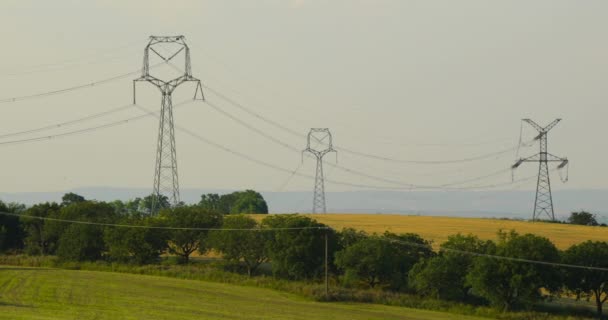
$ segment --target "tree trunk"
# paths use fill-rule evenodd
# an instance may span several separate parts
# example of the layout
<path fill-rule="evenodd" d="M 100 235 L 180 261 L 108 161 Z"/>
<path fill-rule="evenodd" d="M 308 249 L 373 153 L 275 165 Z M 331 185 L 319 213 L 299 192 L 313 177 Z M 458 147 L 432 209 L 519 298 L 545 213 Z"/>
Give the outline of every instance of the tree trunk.
<path fill-rule="evenodd" d="M 600 292 L 596 291 L 595 293 L 596 301 L 596 306 L 599 320 L 600 319 L 602 319 L 603 307 L 602 309 L 603 302 L 601 298 L 601 290 Z"/>

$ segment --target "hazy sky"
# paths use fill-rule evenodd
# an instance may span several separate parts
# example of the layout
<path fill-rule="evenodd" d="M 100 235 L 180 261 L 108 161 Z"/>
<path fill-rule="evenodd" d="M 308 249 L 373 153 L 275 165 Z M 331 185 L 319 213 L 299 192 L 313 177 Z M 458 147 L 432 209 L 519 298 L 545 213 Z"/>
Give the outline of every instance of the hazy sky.
<path fill-rule="evenodd" d="M 603 149 L 607 111 L 608 1 L 362 1 L 118 1 L 46 1 L 4 0 L 0 6 L 0 24 L 3 42 L 0 66 L 0 99 L 70 87 L 134 71 L 141 67 L 143 49 L 149 35 L 185 35 L 191 47 L 193 71 L 205 84 L 278 123 L 304 134 L 312 127 L 329 127 L 333 133 L 335 145 L 392 158 L 419 160 L 446 160 L 472 157 L 516 146 L 519 137 L 521 118 L 531 118 L 544 125 L 559 117 L 564 119 L 549 135 L 549 152 L 571 159 L 570 182 L 561 185 L 557 173 L 553 173 L 554 189 L 608 188 L 608 152 Z M 94 132 L 34 143 L 3 145 L 3 141 L 50 135 L 109 123 L 140 114 L 141 110 L 131 108 L 78 125 L 0 139 L 0 192 L 57 191 L 86 186 L 152 187 L 158 121 L 152 118 Z M 267 191 L 312 189 L 312 181 L 298 176 L 287 182 L 289 174 L 256 165 L 177 131 L 177 147 L 181 186 L 185 188 L 253 188 Z M 131 103 L 133 77 L 65 94 L 0 105 L 0 134 L 38 128 L 110 110 Z M 300 155 L 282 147 L 249 130 L 204 104 L 189 104 L 175 110 L 175 123 L 225 146 L 261 160 L 293 170 L 300 166 Z M 449 165 L 409 165 L 370 160 L 343 153 L 339 154 L 339 165 L 381 177 L 415 184 L 440 185 L 485 175 L 510 167 L 516 156 L 514 151 L 489 160 Z M 206 91 L 208 101 L 276 138 L 303 149 L 307 141 L 270 126 Z M 329 178 L 353 183 L 390 186 L 383 183 L 325 167 Z M 140 104 L 158 111 L 160 100 L 158 91 L 142 84 L 138 93 Z M 507 171 L 474 184 L 508 183 L 512 175 Z M 538 168 L 533 164 L 524 164 L 515 178 L 534 175 Z M 192 87 L 177 90 L 174 102 L 191 97 Z M 308 158 L 298 172 L 313 175 L 314 162 Z M 520 150 L 522 156 L 537 152 L 537 145 Z M 325 188 L 334 191 L 355 189 L 329 184 Z M 524 136 L 527 140 L 535 135 L 530 127 L 525 127 Z M 535 180 L 516 187 L 533 190 Z"/>

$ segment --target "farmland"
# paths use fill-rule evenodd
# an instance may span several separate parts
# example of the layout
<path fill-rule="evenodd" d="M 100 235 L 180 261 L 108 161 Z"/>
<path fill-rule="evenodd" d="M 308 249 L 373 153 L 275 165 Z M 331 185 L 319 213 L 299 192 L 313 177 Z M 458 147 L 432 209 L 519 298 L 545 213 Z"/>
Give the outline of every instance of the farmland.
<path fill-rule="evenodd" d="M 364 304 L 325 303 L 313 302 L 293 295 L 272 290 L 199 281 L 174 279 L 170 278 L 101 272 L 30 268 L 0 267 L 0 319 L 204 319 L 387 319 L 481 319 L 459 315 L 387 306 Z"/>
<path fill-rule="evenodd" d="M 370 233 L 389 231 L 397 233 L 404 233 L 408 232 L 420 234 L 423 238 L 433 241 L 436 246 L 446 240 L 449 235 L 459 233 L 476 235 L 482 239 L 495 240 L 498 229 L 515 230 L 520 233 L 531 233 L 548 238 L 560 249 L 565 249 L 572 245 L 588 240 L 601 241 L 608 241 L 608 227 L 593 227 L 552 223 L 489 219 L 418 216 L 375 214 L 315 214 L 309 216 L 338 230 L 348 227 L 366 231 Z M 263 215 L 254 215 L 258 219 L 263 219 Z"/>

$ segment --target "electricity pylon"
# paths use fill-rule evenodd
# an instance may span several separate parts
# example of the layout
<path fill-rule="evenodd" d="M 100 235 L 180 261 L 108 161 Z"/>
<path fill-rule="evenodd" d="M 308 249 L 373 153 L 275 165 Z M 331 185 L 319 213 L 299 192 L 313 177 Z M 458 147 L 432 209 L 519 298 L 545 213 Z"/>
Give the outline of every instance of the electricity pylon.
<path fill-rule="evenodd" d="M 179 185 L 173 116 L 172 93 L 177 87 L 186 82 L 196 82 L 194 100 L 200 90 L 202 100 L 204 98 L 200 80 L 192 76 L 190 56 L 190 50 L 185 41 L 185 36 L 150 36 L 149 41 L 144 50 L 142 75 L 133 81 L 133 103 L 136 104 L 136 82 L 141 81 L 149 82 L 158 88 L 162 95 L 155 167 L 151 213 L 155 213 L 160 207 L 161 195 L 166 195 L 171 206 L 178 206 L 180 202 Z M 158 65 L 150 65 L 150 52 L 163 60 L 159 63 L 169 63 L 183 53 L 185 72 L 172 80 L 162 80 L 150 73 L 150 68 Z M 164 56 L 165 51 L 171 52 Z"/>
<path fill-rule="evenodd" d="M 307 137 L 307 148 L 302 151 L 302 157 L 306 151 L 314 155 L 316 159 L 316 169 L 312 213 L 326 213 L 325 192 L 324 185 L 323 162 L 323 157 L 330 152 L 338 152 L 333 147 L 332 136 L 328 128 L 311 128 L 311 129 Z M 327 147 L 321 150 L 317 150 L 316 147 L 311 146 L 311 141 L 316 142 L 321 145 L 325 145 Z"/>
<path fill-rule="evenodd" d="M 533 214 L 533 221 L 537 220 L 541 214 L 546 214 L 554 222 L 555 218 L 551 190 L 548 162 L 561 162 L 556 168 L 560 169 L 566 166 L 569 162 L 567 158 L 560 158 L 547 152 L 547 136 L 548 132 L 559 123 L 562 119 L 556 119 L 551 123 L 544 127 L 542 127 L 530 119 L 523 119 L 523 121 L 529 124 L 536 129 L 539 133 L 533 140 L 539 140 L 540 148 L 540 152 L 532 156 L 525 158 L 521 158 L 512 166 L 512 170 L 518 167 L 524 162 L 539 162 L 539 169 L 535 202 L 535 206 Z"/>

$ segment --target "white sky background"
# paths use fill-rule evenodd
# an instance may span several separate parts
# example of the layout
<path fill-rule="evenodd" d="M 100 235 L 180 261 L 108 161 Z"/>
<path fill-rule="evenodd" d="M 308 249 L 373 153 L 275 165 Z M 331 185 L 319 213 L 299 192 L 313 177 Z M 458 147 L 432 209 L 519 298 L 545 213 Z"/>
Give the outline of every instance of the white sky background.
<path fill-rule="evenodd" d="M 0 31 L 3 41 L 0 68 L 0 99 L 80 85 L 139 69 L 148 35 L 185 35 L 191 47 L 193 72 L 201 81 L 273 120 L 304 134 L 312 127 L 329 127 L 333 133 L 335 145 L 389 157 L 417 160 L 460 159 L 508 148 L 518 142 L 521 118 L 531 118 L 544 125 L 559 117 L 565 119 L 549 134 L 549 152 L 571 159 L 569 183 L 562 186 L 556 173 L 552 174 L 554 189 L 608 188 L 608 153 L 604 149 L 606 112 L 608 2 L 600 1 L 292 1 L 142 1 L 3 1 L 0 5 Z M 18 145 L 0 145 L 0 192 L 55 191 L 88 186 L 151 187 L 158 125 L 153 117 L 133 123 L 72 137 Z M 183 188 L 209 188 L 277 190 L 289 176 L 244 160 L 200 142 L 178 131 L 177 142 L 180 183 Z M 0 105 L 0 134 L 26 130 L 102 112 L 131 102 L 131 80 L 126 79 L 71 93 Z M 300 164 L 300 155 L 276 145 L 204 105 L 194 104 L 174 110 L 176 123 L 237 151 L 292 170 Z M 515 151 L 499 158 L 457 165 L 412 165 L 384 163 L 339 153 L 339 165 L 394 180 L 426 185 L 438 185 L 480 176 L 511 166 L 515 156 Z M 303 149 L 306 142 L 257 120 L 208 92 L 208 100 L 266 132 Z M 135 108 L 76 126 L 16 138 L 34 137 L 99 125 L 139 114 Z M 138 92 L 139 104 L 158 110 L 161 98 L 157 90 L 142 83 Z M 354 183 L 391 186 L 383 183 L 326 168 L 330 178 Z M 284 190 L 309 190 L 312 180 L 294 177 Z M 510 182 L 510 172 L 475 183 L 484 184 Z M 523 164 L 516 177 L 535 175 L 538 166 Z M 178 88 L 174 103 L 192 96 L 192 87 Z M 314 175 L 314 162 L 307 159 L 300 172 Z M 353 189 L 327 184 L 328 192 Z M 521 149 L 522 156 L 537 152 L 537 147 Z M 533 129 L 525 126 L 525 138 L 533 138 Z M 535 188 L 532 180 L 521 189 Z"/>

